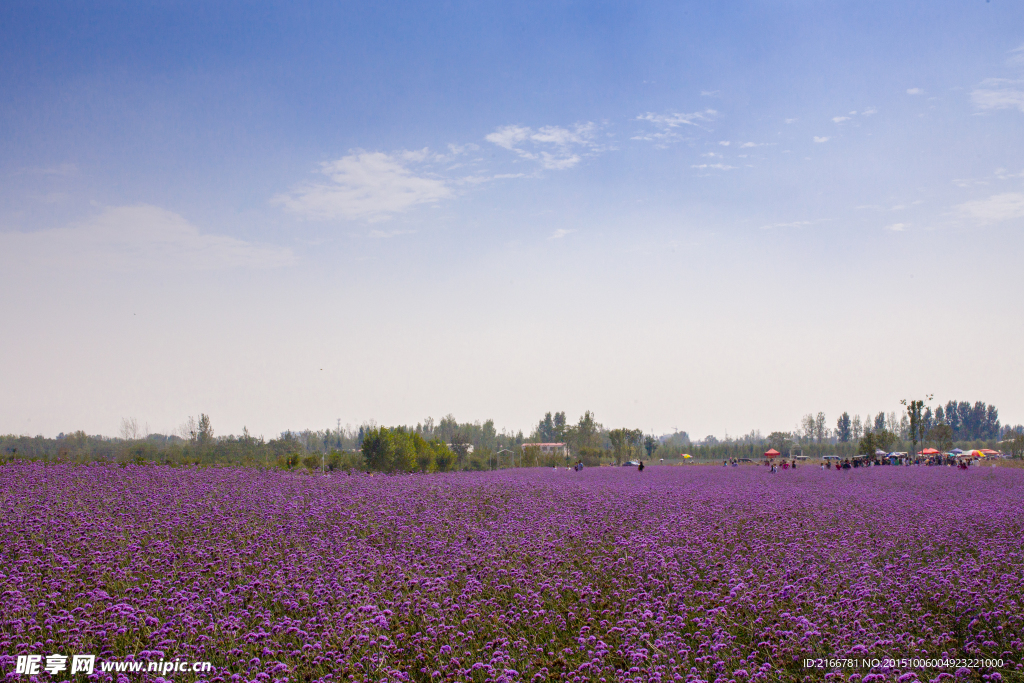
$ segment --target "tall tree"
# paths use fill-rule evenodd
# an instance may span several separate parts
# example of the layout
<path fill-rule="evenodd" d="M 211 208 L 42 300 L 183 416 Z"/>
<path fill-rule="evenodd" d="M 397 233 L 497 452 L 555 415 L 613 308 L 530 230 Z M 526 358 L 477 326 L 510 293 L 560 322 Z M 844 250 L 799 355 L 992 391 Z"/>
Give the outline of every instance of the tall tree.
<path fill-rule="evenodd" d="M 658 441 L 654 436 L 650 434 L 644 437 L 644 447 L 646 451 L 648 459 L 650 459 L 658 445 Z"/>
<path fill-rule="evenodd" d="M 848 413 L 844 411 L 837 421 L 836 431 L 836 435 L 839 441 L 843 443 L 849 442 L 852 436 L 851 419 Z"/>
<path fill-rule="evenodd" d="M 804 439 L 811 442 L 814 438 L 816 429 L 816 422 L 814 414 L 807 414 L 802 418 L 801 425 Z"/>
<path fill-rule="evenodd" d="M 566 415 L 564 411 L 560 412 L 555 412 L 553 420 L 552 441 L 559 442 L 563 442 L 566 428 Z"/>
<path fill-rule="evenodd" d="M 927 439 L 933 443 L 938 450 L 945 452 L 950 450 L 953 445 L 953 433 L 952 429 L 949 425 L 942 423 L 937 423 L 927 434 Z"/>
<path fill-rule="evenodd" d="M 909 436 L 912 442 L 912 448 L 911 455 L 917 454 L 917 443 L 924 441 L 923 422 L 923 411 L 925 406 L 925 402 L 921 400 L 912 400 L 908 401 L 905 399 L 900 402 L 906 407 L 909 420 Z M 933 395 L 927 395 L 926 399 L 931 400 Z"/>
<path fill-rule="evenodd" d="M 620 428 L 611 430 L 607 433 L 612 446 L 613 456 L 617 464 L 621 464 L 623 457 L 626 453 L 628 446 L 628 434 L 629 430 Z"/>
<path fill-rule="evenodd" d="M 784 454 L 788 453 L 793 446 L 793 436 L 787 432 L 780 432 L 776 431 L 771 433 L 767 438 L 768 447 Z"/>
<path fill-rule="evenodd" d="M 814 432 L 815 440 L 820 444 L 828 435 L 828 429 L 826 425 L 826 417 L 823 412 L 819 412 L 815 417 L 814 428 Z"/>

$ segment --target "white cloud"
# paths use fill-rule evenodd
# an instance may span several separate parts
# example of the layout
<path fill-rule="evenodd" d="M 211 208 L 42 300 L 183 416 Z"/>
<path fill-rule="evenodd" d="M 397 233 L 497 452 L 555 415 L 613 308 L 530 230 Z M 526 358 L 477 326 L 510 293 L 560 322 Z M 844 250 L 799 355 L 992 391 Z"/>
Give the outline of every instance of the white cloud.
<path fill-rule="evenodd" d="M 701 92 L 701 96 L 716 96 L 720 95 L 721 91 L 720 90 L 708 91 L 707 92 L 706 90 Z"/>
<path fill-rule="evenodd" d="M 554 170 L 564 170 L 576 165 L 582 160 L 581 151 L 594 153 L 602 150 L 595 140 L 598 126 L 591 122 L 577 124 L 570 129 L 557 126 L 545 126 L 535 130 L 529 127 L 511 125 L 501 127 L 485 137 L 488 142 L 514 152 L 524 159 L 538 161 L 543 168 Z"/>
<path fill-rule="evenodd" d="M 822 137 L 816 136 L 813 137 L 815 143 L 822 143 L 826 142 L 831 138 L 828 136 L 824 136 Z"/>
<path fill-rule="evenodd" d="M 737 167 L 721 163 L 715 164 L 705 164 L 693 165 L 690 167 L 697 169 L 707 169 L 730 170 L 737 168 Z"/>
<path fill-rule="evenodd" d="M 1024 194 L 1015 192 L 994 195 L 986 199 L 975 200 L 966 202 L 957 206 L 957 210 L 963 215 L 973 219 L 982 224 L 989 224 L 1017 218 L 1024 218 Z"/>
<path fill-rule="evenodd" d="M 273 268 L 293 265 L 297 260 L 291 250 L 278 246 L 249 242 L 225 235 L 204 234 L 178 214 L 150 205 L 109 207 L 91 219 L 65 227 L 26 233 L 18 232 L 0 232 L 0 254 L 22 264 L 121 271 L 158 270 L 214 270 L 234 268 Z"/>
<path fill-rule="evenodd" d="M 904 231 L 908 224 L 904 223 L 895 223 L 887 226 L 886 225 L 886 229 L 891 231 L 898 232 Z"/>
<path fill-rule="evenodd" d="M 461 155 L 473 151 L 477 151 L 480 149 L 478 145 L 471 143 L 464 145 L 449 144 L 448 148 L 452 155 L 455 156 Z"/>
<path fill-rule="evenodd" d="M 662 147 L 683 138 L 679 131 L 685 126 L 701 127 L 701 124 L 710 123 L 717 116 L 717 112 L 711 108 L 699 112 L 658 114 L 650 112 L 636 116 L 636 120 L 645 122 L 653 126 L 657 130 L 636 135 L 630 139 L 636 140 L 651 141 Z"/>
<path fill-rule="evenodd" d="M 428 150 L 406 151 L 391 155 L 380 152 L 357 151 L 338 160 L 321 164 L 321 171 L 331 182 L 306 184 L 287 193 L 273 197 L 271 202 L 309 219 L 332 220 L 336 219 L 378 221 L 385 220 L 416 205 L 432 203 L 451 198 L 454 194 L 445 180 L 422 173 L 418 174 L 408 166 L 426 161 L 431 155 Z"/>
<path fill-rule="evenodd" d="M 914 87 L 916 88 L 910 88 L 906 90 L 907 94 L 912 95 L 919 95 L 924 94 L 924 93 L 923 89 Z"/>
<path fill-rule="evenodd" d="M 758 143 L 751 142 L 747 142 L 742 144 L 740 147 L 743 148 L 752 148 L 760 146 L 762 146 Z"/>
<path fill-rule="evenodd" d="M 838 124 L 839 123 L 850 120 L 850 117 L 846 116 L 837 116 L 832 118 L 832 121 Z"/>
<path fill-rule="evenodd" d="M 798 121 L 798 119 L 796 118 L 786 118 L 788 119 L 784 119 L 784 123 L 788 124 L 792 124 Z"/>
<path fill-rule="evenodd" d="M 722 146 L 728 146 L 732 143 L 729 141 L 720 141 L 718 144 Z"/>
<path fill-rule="evenodd" d="M 547 238 L 550 240 L 560 239 L 576 231 L 573 229 L 557 229 Z"/>
<path fill-rule="evenodd" d="M 1007 61 L 1010 66 L 1024 66 L 1024 43 L 1022 45 L 1010 51 L 1010 56 Z"/>
<path fill-rule="evenodd" d="M 991 78 L 982 82 L 980 87 L 971 92 L 972 101 L 978 109 L 986 110 L 1014 108 L 1024 112 L 1024 81 L 1007 79 Z"/>
<path fill-rule="evenodd" d="M 863 116 L 870 116 L 876 114 L 878 110 L 872 107 L 865 110 L 860 114 Z"/>

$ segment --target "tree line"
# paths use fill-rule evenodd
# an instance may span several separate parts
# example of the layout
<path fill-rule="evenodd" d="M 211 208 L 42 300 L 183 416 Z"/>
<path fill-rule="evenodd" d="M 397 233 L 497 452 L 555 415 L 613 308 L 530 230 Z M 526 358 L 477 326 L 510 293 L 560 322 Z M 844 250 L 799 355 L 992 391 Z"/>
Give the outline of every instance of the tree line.
<path fill-rule="evenodd" d="M 950 401 L 933 409 L 922 402 L 911 402 L 907 409 L 859 416 L 843 412 L 831 428 L 824 412 L 804 415 L 797 430 L 772 432 L 766 436 L 755 430 L 743 436 L 719 439 L 712 435 L 694 443 L 684 430 L 659 437 L 631 427 L 605 428 L 590 410 L 571 423 L 563 410 L 546 412 L 530 433 L 497 431 L 493 420 L 460 423 L 450 414 L 436 421 L 429 417 L 417 424 L 380 427 L 370 421 L 356 427 L 340 424 L 321 430 L 286 431 L 269 440 L 251 435 L 246 428 L 241 435 L 216 436 L 208 414 L 189 417 L 173 435 L 149 434 L 132 419 L 122 420 L 120 436 L 111 438 L 77 431 L 52 438 L 0 435 L 0 457 L 6 460 L 105 461 L 191 465 L 240 465 L 288 469 L 426 472 L 565 465 L 581 460 L 585 465 L 616 464 L 642 459 L 676 461 L 686 453 L 694 459 L 760 458 L 768 447 L 785 454 L 849 456 L 853 454 L 916 448 L 917 443 L 946 451 L 958 445 L 962 448 L 1002 448 L 1019 456 L 1024 454 L 1024 426 L 1001 426 L 997 407 L 982 402 Z M 565 443 L 567 453 L 541 452 L 536 443 Z"/>

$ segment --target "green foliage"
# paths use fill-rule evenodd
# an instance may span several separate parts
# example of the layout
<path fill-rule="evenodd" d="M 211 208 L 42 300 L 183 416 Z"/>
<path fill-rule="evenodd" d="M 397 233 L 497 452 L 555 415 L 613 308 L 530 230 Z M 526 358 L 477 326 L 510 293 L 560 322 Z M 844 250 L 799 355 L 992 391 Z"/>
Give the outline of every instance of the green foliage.
<path fill-rule="evenodd" d="M 608 437 L 611 442 L 613 455 L 616 463 L 620 464 L 625 461 L 630 460 L 637 456 L 643 440 L 643 432 L 639 429 L 633 430 L 621 428 L 608 431 Z"/>
<path fill-rule="evenodd" d="M 1024 432 L 1017 431 L 1010 434 L 1013 438 L 1008 439 L 1006 445 L 1013 458 L 1020 458 L 1024 457 Z"/>
<path fill-rule="evenodd" d="M 852 436 L 852 421 L 850 415 L 844 411 L 837 421 L 836 432 L 836 436 L 839 441 L 843 443 L 849 442 Z"/>
<path fill-rule="evenodd" d="M 891 451 L 893 447 L 897 442 L 897 437 L 891 432 L 883 429 L 878 431 L 865 434 L 860 441 L 858 448 L 858 453 L 868 455 L 874 455 L 876 449 L 880 449 L 887 452 Z"/>
<path fill-rule="evenodd" d="M 925 402 L 921 400 L 914 400 L 908 401 L 905 399 L 900 402 L 906 406 L 910 427 L 909 435 L 912 445 L 911 454 L 916 454 L 918 441 L 923 443 L 925 430 L 923 414 Z M 931 400 L 932 396 L 930 394 L 926 399 Z"/>
<path fill-rule="evenodd" d="M 768 437 L 767 441 L 767 445 L 782 454 L 787 454 L 793 448 L 794 444 L 792 436 L 789 432 L 780 432 L 776 431 L 771 433 Z"/>
<path fill-rule="evenodd" d="M 578 459 L 586 466 L 591 467 L 598 466 L 611 460 L 611 452 L 604 449 L 593 447 L 584 447 L 579 449 L 578 454 Z"/>
<path fill-rule="evenodd" d="M 936 449 L 945 452 L 953 449 L 953 430 L 948 424 L 940 423 L 931 428 L 927 435 L 927 440 L 933 443 Z"/>
<path fill-rule="evenodd" d="M 294 453 L 283 454 L 277 457 L 277 466 L 282 469 L 292 470 L 299 466 L 301 458 L 301 453 L 297 452 L 292 452 Z"/>
<path fill-rule="evenodd" d="M 364 434 L 362 453 L 367 470 L 387 472 L 414 472 L 448 471 L 453 468 L 458 460 L 456 453 L 444 443 L 436 439 L 428 442 L 419 434 L 402 427 L 391 429 L 382 427 L 371 429 Z"/>
<path fill-rule="evenodd" d="M 434 467 L 436 471 L 443 472 L 449 471 L 454 467 L 456 458 L 455 453 L 444 443 L 438 440 L 434 440 L 429 443 L 433 456 Z"/>

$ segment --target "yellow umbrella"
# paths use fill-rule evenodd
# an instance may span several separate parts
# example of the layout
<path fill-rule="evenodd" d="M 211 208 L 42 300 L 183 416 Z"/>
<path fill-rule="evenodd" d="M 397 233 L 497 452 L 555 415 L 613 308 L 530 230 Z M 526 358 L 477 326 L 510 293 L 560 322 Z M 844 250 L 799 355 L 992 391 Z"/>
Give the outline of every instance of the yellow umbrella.
<path fill-rule="evenodd" d="M 692 456 L 688 454 L 684 454 L 683 453 L 682 458 L 686 459 L 690 459 Z"/>

